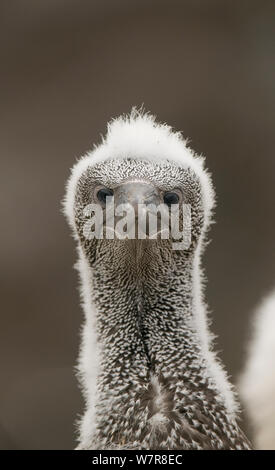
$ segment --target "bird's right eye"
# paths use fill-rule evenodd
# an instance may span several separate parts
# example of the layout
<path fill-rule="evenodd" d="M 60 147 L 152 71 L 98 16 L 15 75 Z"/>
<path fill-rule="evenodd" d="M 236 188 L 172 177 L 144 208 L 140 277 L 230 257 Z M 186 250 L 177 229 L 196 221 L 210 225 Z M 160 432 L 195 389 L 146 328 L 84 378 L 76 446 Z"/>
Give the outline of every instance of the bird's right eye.
<path fill-rule="evenodd" d="M 113 190 L 112 190 L 108 188 L 102 188 L 97 191 L 96 196 L 98 200 L 100 203 L 105 205 L 106 203 L 106 198 L 108 197 L 112 197 L 113 195 Z"/>

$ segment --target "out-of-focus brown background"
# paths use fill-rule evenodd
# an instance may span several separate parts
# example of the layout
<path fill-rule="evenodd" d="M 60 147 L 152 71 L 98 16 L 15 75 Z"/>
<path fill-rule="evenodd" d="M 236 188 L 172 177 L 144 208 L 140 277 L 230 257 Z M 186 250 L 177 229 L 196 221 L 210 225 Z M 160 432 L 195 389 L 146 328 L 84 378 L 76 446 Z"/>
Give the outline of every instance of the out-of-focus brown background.
<path fill-rule="evenodd" d="M 1 159 L 1 294 L 0 359 L 1 380 L 0 393 L 0 449 L 58 449 L 74 447 L 74 422 L 83 407 L 73 370 L 77 355 L 81 317 L 77 287 L 77 276 L 72 267 L 75 260 L 74 243 L 59 208 L 65 182 L 75 158 L 86 152 L 105 130 L 106 120 L 140 104 L 191 138 L 191 144 L 196 151 L 207 155 L 207 163 L 213 174 L 218 196 L 217 221 L 211 232 L 212 240 L 205 257 L 208 278 L 207 297 L 213 313 L 213 328 L 218 337 L 217 346 L 228 370 L 235 381 L 242 366 L 252 311 L 261 297 L 275 284 L 274 156 L 275 38 L 275 10 L 273 1 L 261 0 L 180 0 L 112 0 L 77 1 L 73 0 L 2 0 L 0 5 L 1 101 L 0 151 Z"/>

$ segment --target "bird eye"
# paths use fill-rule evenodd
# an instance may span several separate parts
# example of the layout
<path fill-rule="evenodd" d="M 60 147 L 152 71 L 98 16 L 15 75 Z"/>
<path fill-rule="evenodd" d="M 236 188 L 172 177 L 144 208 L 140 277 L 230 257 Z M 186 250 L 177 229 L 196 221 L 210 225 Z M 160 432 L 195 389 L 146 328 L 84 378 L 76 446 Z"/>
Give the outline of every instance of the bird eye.
<path fill-rule="evenodd" d="M 106 188 L 102 188 L 97 191 L 96 196 L 99 202 L 103 203 L 101 204 L 106 204 L 106 198 L 108 197 L 112 197 L 113 195 L 113 190 Z"/>
<path fill-rule="evenodd" d="M 166 192 L 164 195 L 163 199 L 165 204 L 169 206 L 169 207 L 174 204 L 178 204 L 180 199 L 178 193 L 174 192 Z"/>

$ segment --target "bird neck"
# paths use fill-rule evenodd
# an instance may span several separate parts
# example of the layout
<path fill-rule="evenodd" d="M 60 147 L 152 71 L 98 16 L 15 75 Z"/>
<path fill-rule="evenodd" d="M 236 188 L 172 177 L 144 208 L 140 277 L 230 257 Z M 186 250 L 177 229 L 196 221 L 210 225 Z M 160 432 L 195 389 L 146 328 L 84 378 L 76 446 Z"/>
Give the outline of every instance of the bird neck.
<path fill-rule="evenodd" d="M 82 253 L 80 257 L 80 272 L 82 280 L 86 321 L 79 367 L 86 391 L 87 407 L 88 411 L 82 424 L 83 430 L 92 425 L 90 421 L 101 423 L 101 444 L 103 438 L 102 429 L 106 429 L 106 436 L 118 422 L 117 413 L 142 413 L 146 406 L 154 406 L 161 388 L 173 395 L 173 403 L 182 403 L 182 392 L 191 396 L 190 409 L 191 414 L 194 400 L 199 403 L 219 404 L 219 412 L 224 409 L 226 413 L 231 413 L 234 402 L 229 386 L 221 368 L 210 351 L 205 309 L 201 301 L 199 251 L 189 252 L 169 252 L 164 248 L 161 254 L 162 264 L 153 255 L 146 264 L 143 258 L 146 254 L 146 246 L 141 258 L 133 260 L 128 252 L 117 261 L 117 256 L 110 255 L 107 264 L 103 263 L 101 258 L 91 264 Z"/>
<path fill-rule="evenodd" d="M 131 252 L 127 252 L 119 264 L 111 258 L 106 266 L 94 264 L 93 269 L 93 298 L 97 311 L 96 321 L 99 340 L 106 355 L 105 368 L 111 360 L 112 367 L 116 357 L 122 367 L 127 365 L 126 357 L 138 357 L 140 362 L 151 372 L 156 373 L 179 369 L 187 369 L 196 373 L 198 360 L 204 365 L 200 334 L 197 329 L 194 296 L 194 263 L 195 257 L 194 253 L 172 252 L 167 253 L 165 248 L 158 258 L 150 253 L 146 244 L 142 251 L 142 256 L 136 253 L 133 260 Z M 146 249 L 152 256 L 148 256 Z"/>

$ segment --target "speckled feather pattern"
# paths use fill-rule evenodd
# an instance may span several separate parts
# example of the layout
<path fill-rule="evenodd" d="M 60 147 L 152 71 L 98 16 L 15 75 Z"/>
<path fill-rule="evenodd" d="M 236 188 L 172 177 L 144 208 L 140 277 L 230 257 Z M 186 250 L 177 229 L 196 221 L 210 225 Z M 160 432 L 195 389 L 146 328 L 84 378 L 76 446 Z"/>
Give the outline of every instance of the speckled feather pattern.
<path fill-rule="evenodd" d="M 250 444 L 238 426 L 236 413 L 229 409 L 228 403 L 216 377 L 211 371 L 202 341 L 202 334 L 197 327 L 194 294 L 196 252 L 201 249 L 206 233 L 205 213 L 200 178 L 193 169 L 167 160 L 151 161 L 140 158 L 112 158 L 112 154 L 108 159 L 86 167 L 78 179 L 73 200 L 74 234 L 78 242 L 80 256 L 79 271 L 81 283 L 86 286 L 85 321 L 83 332 L 84 344 L 92 328 L 98 354 L 94 358 L 97 364 L 92 397 L 90 395 L 89 360 L 85 357 L 87 344 L 82 350 L 79 366 L 79 373 L 86 399 L 86 412 L 80 424 L 80 448 L 97 449 L 250 449 Z M 98 183 L 111 188 L 130 178 L 146 179 L 165 191 L 178 187 L 182 189 L 186 203 L 192 206 L 192 242 L 189 249 L 184 251 L 172 250 L 172 240 L 86 240 L 83 235 L 85 220 L 82 209 L 93 200 L 93 189 Z M 226 377 L 221 368 L 221 378 L 235 401 Z M 93 306 L 93 326 L 90 322 L 88 304 Z"/>

